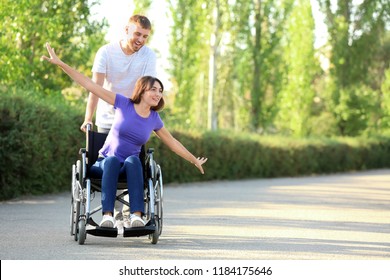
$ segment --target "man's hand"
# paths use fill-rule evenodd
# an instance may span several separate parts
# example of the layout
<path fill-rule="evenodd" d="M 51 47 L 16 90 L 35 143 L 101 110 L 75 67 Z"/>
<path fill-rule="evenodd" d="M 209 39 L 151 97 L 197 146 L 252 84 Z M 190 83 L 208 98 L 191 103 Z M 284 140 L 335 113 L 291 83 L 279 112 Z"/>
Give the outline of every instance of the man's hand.
<path fill-rule="evenodd" d="M 80 130 L 84 132 L 86 132 L 87 125 L 90 124 L 91 126 L 91 130 L 93 130 L 93 123 L 90 121 L 83 121 L 85 122 L 81 125 Z"/>

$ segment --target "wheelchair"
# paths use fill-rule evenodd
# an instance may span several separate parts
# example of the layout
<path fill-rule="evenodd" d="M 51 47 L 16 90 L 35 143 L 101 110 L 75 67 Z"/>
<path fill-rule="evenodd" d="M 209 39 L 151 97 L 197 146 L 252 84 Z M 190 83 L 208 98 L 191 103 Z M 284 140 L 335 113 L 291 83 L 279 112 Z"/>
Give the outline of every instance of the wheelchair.
<path fill-rule="evenodd" d="M 91 201 L 94 199 L 96 192 L 101 192 L 101 178 L 94 178 L 89 171 L 91 167 L 97 159 L 99 150 L 104 144 L 107 134 L 95 132 L 91 130 L 91 125 L 87 125 L 86 132 L 86 148 L 81 148 L 79 152 L 79 159 L 72 166 L 71 199 L 70 228 L 70 233 L 80 245 L 84 244 L 88 233 L 95 236 L 110 237 L 118 237 L 118 232 L 117 228 L 105 228 L 101 227 L 93 220 L 92 216 L 96 213 L 101 214 L 102 206 L 100 205 L 91 210 Z M 149 148 L 146 150 L 145 146 L 142 146 L 140 157 L 143 166 L 144 180 L 144 203 L 145 209 L 143 218 L 146 222 L 146 227 L 124 228 L 123 237 L 133 237 L 148 236 L 152 244 L 157 244 L 159 238 L 162 232 L 163 222 L 163 181 L 161 167 L 154 161 L 154 148 Z M 128 206 L 130 202 L 123 200 L 124 196 L 128 194 L 127 187 L 126 178 L 120 176 L 117 186 L 117 190 L 125 190 L 124 192 L 116 196 L 116 200 Z"/>

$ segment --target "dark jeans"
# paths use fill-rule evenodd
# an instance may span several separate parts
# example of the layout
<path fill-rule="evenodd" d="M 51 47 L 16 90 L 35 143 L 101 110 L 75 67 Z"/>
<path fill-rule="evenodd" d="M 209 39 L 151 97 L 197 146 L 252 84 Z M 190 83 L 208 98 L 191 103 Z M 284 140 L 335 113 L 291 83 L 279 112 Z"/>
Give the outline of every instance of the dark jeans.
<path fill-rule="evenodd" d="M 144 199 L 143 174 L 141 160 L 136 156 L 130 156 L 122 164 L 114 155 L 106 158 L 99 158 L 91 168 L 91 173 L 102 177 L 102 191 L 101 195 L 102 209 L 103 213 L 108 212 L 114 212 L 114 206 L 117 188 L 118 179 L 120 175 L 125 174 L 127 181 L 130 203 L 130 213 L 139 212 L 144 212 Z"/>

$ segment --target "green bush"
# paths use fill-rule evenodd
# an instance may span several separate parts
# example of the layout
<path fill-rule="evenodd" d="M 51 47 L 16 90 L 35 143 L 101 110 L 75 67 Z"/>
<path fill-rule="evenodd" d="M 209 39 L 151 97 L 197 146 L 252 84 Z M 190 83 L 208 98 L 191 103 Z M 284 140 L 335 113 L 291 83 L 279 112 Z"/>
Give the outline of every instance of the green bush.
<path fill-rule="evenodd" d="M 298 139 L 273 136 L 263 136 L 225 132 L 190 133 L 174 131 L 171 133 L 186 146 L 195 156 L 204 156 L 209 158 L 204 167 L 206 175 L 201 175 L 197 169 L 171 152 L 154 137 L 148 145 L 156 147 L 156 159 L 162 167 L 165 182 L 185 182 L 211 180 L 232 180 L 250 178 L 265 178 L 309 175 L 372 169 L 390 167 L 390 137 L 361 138 L 315 139 Z"/>
<path fill-rule="evenodd" d="M 57 192 L 70 188 L 71 170 L 71 165 L 75 158 L 84 138 L 83 134 L 78 128 L 82 119 L 82 114 L 64 103 L 60 96 L 50 98 L 27 90 L 15 90 L 2 88 L 0 91 L 1 95 L 0 110 L 1 121 L 0 126 L 0 158 L 0 201 L 26 194 L 40 194 Z"/>
<path fill-rule="evenodd" d="M 152 137 L 147 146 L 155 148 L 155 159 L 162 166 L 164 183 L 176 183 L 215 180 L 233 180 L 251 178 L 264 178 L 309 175 L 390 167 L 390 136 L 379 136 L 368 138 L 300 139 L 227 132 L 228 131 L 208 132 L 195 132 L 172 130 L 172 134 L 190 151 L 197 156 L 204 156 L 210 158 L 204 167 L 205 171 L 204 176 L 193 166 L 172 152 L 156 137 Z M 53 97 L 43 96 L 28 90 L 10 90 L 0 89 L 1 96 L 0 109 L 0 157 L 0 201 L 26 194 L 42 194 L 70 190 L 71 166 L 78 158 L 78 149 L 85 146 L 85 135 L 78 129 L 84 114 L 84 103 L 78 109 L 65 102 L 61 96 Z"/>

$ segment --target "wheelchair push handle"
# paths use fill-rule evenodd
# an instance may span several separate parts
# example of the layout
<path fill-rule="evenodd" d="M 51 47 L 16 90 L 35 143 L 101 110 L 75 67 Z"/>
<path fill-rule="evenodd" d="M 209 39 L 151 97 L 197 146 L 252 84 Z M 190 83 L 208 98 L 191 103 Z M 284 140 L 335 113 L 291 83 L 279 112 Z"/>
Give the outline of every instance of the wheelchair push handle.
<path fill-rule="evenodd" d="M 86 131 L 85 129 L 86 137 L 86 143 L 85 147 L 86 147 L 84 150 L 85 152 L 89 150 L 90 146 L 89 148 L 89 139 L 90 135 L 89 135 L 92 130 L 92 124 L 88 123 L 85 125 Z"/>
<path fill-rule="evenodd" d="M 92 130 L 92 125 L 89 123 L 88 122 L 85 126 L 86 128 L 86 132 L 88 132 Z"/>

